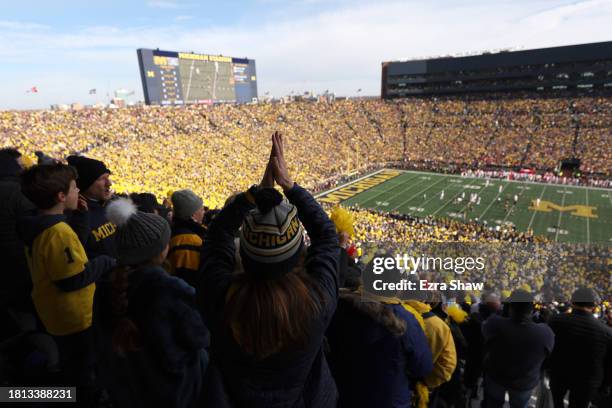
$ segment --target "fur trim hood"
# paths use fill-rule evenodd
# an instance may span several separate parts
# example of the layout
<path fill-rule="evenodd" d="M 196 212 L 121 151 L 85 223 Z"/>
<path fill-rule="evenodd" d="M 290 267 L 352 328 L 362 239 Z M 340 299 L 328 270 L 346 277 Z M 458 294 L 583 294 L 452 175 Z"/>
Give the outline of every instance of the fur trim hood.
<path fill-rule="evenodd" d="M 405 332 L 407 328 L 406 322 L 396 314 L 391 306 L 377 301 L 369 300 L 364 300 L 360 292 L 341 290 L 340 293 L 340 300 L 345 302 L 356 310 L 367 316 L 375 322 L 381 325 L 396 337 L 402 336 Z"/>

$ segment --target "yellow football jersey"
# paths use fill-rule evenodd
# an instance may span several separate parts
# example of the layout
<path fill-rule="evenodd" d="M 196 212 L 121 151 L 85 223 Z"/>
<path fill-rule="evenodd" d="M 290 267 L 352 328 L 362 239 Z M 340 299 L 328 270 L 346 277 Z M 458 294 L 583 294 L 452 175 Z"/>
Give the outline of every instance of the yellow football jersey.
<path fill-rule="evenodd" d="M 88 259 L 84 249 L 76 234 L 66 222 L 58 222 L 40 233 L 34 240 L 32 246 L 26 249 L 26 254 L 32 278 L 33 287 L 32 296 L 37 313 L 49 333 L 53 335 L 69 335 L 86 329 L 91 326 L 92 320 L 93 297 L 95 290 L 95 283 L 74 291 L 66 292 L 59 289 L 53 282 L 74 276 L 84 271 Z"/>

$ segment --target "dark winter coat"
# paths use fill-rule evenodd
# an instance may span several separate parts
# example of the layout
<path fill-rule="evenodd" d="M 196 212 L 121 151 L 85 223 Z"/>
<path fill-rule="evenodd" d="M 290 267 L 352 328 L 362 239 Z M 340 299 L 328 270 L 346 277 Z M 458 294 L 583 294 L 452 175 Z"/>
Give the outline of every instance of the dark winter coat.
<path fill-rule="evenodd" d="M 254 408 L 311 407 L 323 408 L 336 406 L 337 390 L 323 351 L 323 338 L 337 305 L 338 287 L 338 259 L 340 250 L 335 226 L 311 194 L 296 184 L 292 189 L 286 192 L 289 201 L 297 207 L 299 219 L 307 230 L 311 241 L 306 262 L 307 271 L 316 281 L 324 296 L 320 314 L 313 324 L 312 333 L 305 346 L 278 353 L 259 361 L 243 352 L 222 324 L 222 317 L 226 294 L 231 284 L 235 263 L 235 250 L 234 237 L 246 214 L 254 207 L 247 199 L 245 194 L 240 194 L 218 214 L 210 225 L 208 238 L 204 241 L 198 294 L 205 319 L 211 330 L 211 363 L 213 367 L 204 394 L 210 406 L 220 407 L 229 406 Z"/>
<path fill-rule="evenodd" d="M 518 320 L 496 316 L 492 316 L 482 325 L 485 352 L 484 367 L 485 375 L 490 377 L 494 382 L 514 390 L 527 390 L 535 388 L 539 381 L 543 363 L 553 350 L 555 338 L 553 333 L 548 326 L 542 323 L 535 323 L 528 318 Z"/>
<path fill-rule="evenodd" d="M 24 244 L 18 235 L 17 228 L 18 221 L 21 217 L 34 215 L 36 211 L 35 207 L 21 192 L 18 176 L 21 168 L 14 157 L 4 153 L 0 153 L 0 252 L 3 258 L 1 267 L 3 278 L 3 283 L 0 290 L 0 299 L 13 305 L 18 304 L 22 306 L 28 303 L 32 286 L 25 255 Z"/>
<path fill-rule="evenodd" d="M 399 304 L 385 304 L 378 302 L 363 300 L 361 294 L 353 292 L 346 292 L 341 294 L 336 312 L 327 333 L 330 350 L 330 366 L 338 387 L 340 398 L 338 407 L 381 407 L 411 407 L 413 379 L 423 379 L 433 368 L 431 351 L 428 346 L 426 337 L 417 320 Z"/>
<path fill-rule="evenodd" d="M 208 358 L 206 350 L 210 340 L 209 334 L 195 306 L 195 290 L 180 279 L 170 276 L 160 266 L 148 266 L 132 272 L 129 279 L 127 316 L 138 326 L 140 350 L 128 353 L 124 358 L 113 352 L 112 341 L 116 318 L 113 314 L 111 287 L 109 283 L 98 284 L 94 300 L 94 324 L 96 347 L 99 363 L 99 380 L 108 391 L 116 407 L 169 407 L 197 407 Z"/>
<path fill-rule="evenodd" d="M 465 371 L 464 375 L 466 386 L 471 387 L 475 386 L 479 378 L 482 374 L 484 354 L 484 341 L 482 331 L 483 322 L 495 314 L 487 304 L 478 304 L 478 312 L 471 313 L 468 320 L 461 328 L 468 346 Z"/>
<path fill-rule="evenodd" d="M 89 260 L 101 255 L 107 255 L 116 258 L 116 249 L 114 243 L 114 238 L 116 230 L 116 226 L 107 220 L 106 213 L 106 203 L 94 200 L 87 199 L 88 211 L 83 212 L 79 211 L 73 211 L 68 216 L 68 223 L 77 234 L 85 249 Z"/>
<path fill-rule="evenodd" d="M 586 311 L 575 310 L 570 314 L 563 314 L 552 317 L 549 324 L 555 334 L 555 345 L 552 355 L 550 365 L 551 378 L 592 387 L 596 389 L 600 387 L 612 385 L 612 330 Z"/>

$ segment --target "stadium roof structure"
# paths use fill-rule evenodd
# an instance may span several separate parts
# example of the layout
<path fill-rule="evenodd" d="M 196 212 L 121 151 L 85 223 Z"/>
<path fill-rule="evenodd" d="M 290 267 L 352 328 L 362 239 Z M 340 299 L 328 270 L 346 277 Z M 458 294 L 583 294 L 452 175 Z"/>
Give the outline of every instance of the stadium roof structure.
<path fill-rule="evenodd" d="M 603 90 L 612 90 L 612 41 L 595 43 L 516 51 L 504 51 L 467 56 L 455 57 L 450 56 L 406 61 L 382 62 L 382 98 L 389 99 L 418 95 L 422 95 L 530 91 L 546 93 L 557 92 Z"/>

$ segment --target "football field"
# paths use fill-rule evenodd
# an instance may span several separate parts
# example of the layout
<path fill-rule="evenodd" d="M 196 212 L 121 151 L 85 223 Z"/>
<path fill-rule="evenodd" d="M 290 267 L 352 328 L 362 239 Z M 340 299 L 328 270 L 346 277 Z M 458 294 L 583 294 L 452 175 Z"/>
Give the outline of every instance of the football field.
<path fill-rule="evenodd" d="M 461 221 L 476 220 L 489 226 L 502 228 L 506 225 L 513 225 L 520 231 L 533 230 L 535 234 L 543 235 L 556 242 L 612 244 L 612 189 L 578 187 L 492 179 L 473 178 L 442 174 L 384 169 L 319 195 L 319 201 L 335 204 L 340 203 L 345 206 L 358 205 L 362 207 L 385 211 L 392 211 L 422 217 L 428 216 L 454 218 Z"/>

